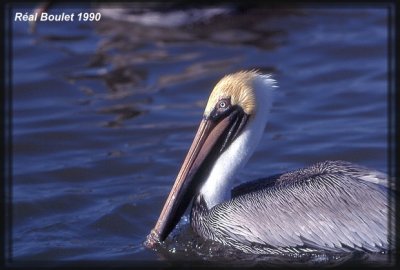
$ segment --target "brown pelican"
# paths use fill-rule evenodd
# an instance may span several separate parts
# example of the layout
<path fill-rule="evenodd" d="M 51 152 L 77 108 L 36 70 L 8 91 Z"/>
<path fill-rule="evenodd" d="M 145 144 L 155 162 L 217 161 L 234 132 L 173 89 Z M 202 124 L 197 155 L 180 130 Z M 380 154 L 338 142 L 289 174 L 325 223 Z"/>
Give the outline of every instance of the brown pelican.
<path fill-rule="evenodd" d="M 254 71 L 243 71 L 225 76 L 219 81 L 211 93 L 199 128 L 154 229 L 148 237 L 146 245 L 153 246 L 160 241 L 164 241 L 176 225 L 193 199 L 190 221 L 193 230 L 203 238 L 213 240 L 249 253 L 258 253 L 269 254 L 273 253 L 326 251 L 343 252 L 358 250 L 373 252 L 387 251 L 391 247 L 388 222 L 394 211 L 387 200 L 390 191 L 386 174 L 344 161 L 324 161 L 305 168 L 240 185 L 232 190 L 232 197 L 227 200 L 228 185 L 253 153 L 263 133 L 267 120 L 276 83 L 270 76 Z"/>

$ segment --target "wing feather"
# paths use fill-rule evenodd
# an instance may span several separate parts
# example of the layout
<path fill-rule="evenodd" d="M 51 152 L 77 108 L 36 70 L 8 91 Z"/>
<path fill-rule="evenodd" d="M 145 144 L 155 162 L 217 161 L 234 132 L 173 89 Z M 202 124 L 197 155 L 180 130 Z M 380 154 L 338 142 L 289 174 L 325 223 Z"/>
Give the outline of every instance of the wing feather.
<path fill-rule="evenodd" d="M 234 192 L 235 196 L 231 200 L 215 206 L 210 211 L 208 216 L 214 239 L 227 239 L 226 243 L 248 250 L 256 247 L 260 250 L 262 245 L 266 248 L 311 248 L 341 251 L 352 249 L 366 250 L 375 252 L 388 248 L 388 230 L 387 226 L 388 216 L 394 214 L 387 202 L 387 182 L 383 173 L 369 170 L 363 167 L 346 162 L 338 161 L 330 161 L 316 164 L 310 167 L 277 176 L 264 185 L 258 180 L 257 185 L 262 188 L 245 188 L 241 187 Z"/>

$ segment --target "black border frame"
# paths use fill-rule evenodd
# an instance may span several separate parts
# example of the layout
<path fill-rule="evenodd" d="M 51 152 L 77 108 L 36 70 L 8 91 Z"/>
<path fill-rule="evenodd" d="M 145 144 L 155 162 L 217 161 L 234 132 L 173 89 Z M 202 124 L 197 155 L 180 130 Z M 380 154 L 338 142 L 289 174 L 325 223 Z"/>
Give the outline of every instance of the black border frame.
<path fill-rule="evenodd" d="M 1 67 L 3 91 L 0 91 L 0 100 L 3 101 L 0 122 L 2 129 L 1 137 L 3 158 L 0 169 L 4 178 L 0 189 L 2 222 L 0 228 L 3 235 L 0 239 L 0 264 L 3 269 L 22 268 L 41 269 L 50 267 L 63 268 L 80 267 L 111 268 L 130 268 L 134 267 L 153 268 L 190 267 L 188 268 L 216 267 L 207 263 L 203 265 L 192 265 L 188 262 L 177 263 L 171 262 L 120 262 L 112 261 L 106 262 L 100 261 L 61 263 L 50 262 L 46 263 L 40 261 L 36 262 L 17 263 L 12 261 L 12 204 L 12 155 L 13 151 L 12 144 L 12 69 L 13 49 L 12 17 L 12 1 L 9 0 L 1 3 L 2 7 L 0 15 L 4 19 L 0 22 L 3 41 L 3 50 L 2 57 L 4 61 Z M 388 174 L 396 179 L 393 183 L 398 189 L 399 157 L 399 116 L 400 95 L 397 88 L 400 84 L 400 77 L 398 73 L 399 43 L 398 39 L 400 35 L 397 25 L 400 25 L 399 12 L 399 6 L 396 0 L 370 1 L 354 1 L 349 2 L 335 1 L 322 2 L 302 0 L 300 5 L 333 6 L 338 5 L 342 6 L 365 5 L 386 5 L 389 11 L 388 22 L 388 110 Z M 393 269 L 400 264 L 397 255 L 400 250 L 400 241 L 396 241 L 396 250 L 391 259 L 393 263 Z M 273 2 L 272 6 L 299 4 L 299 1 L 285 0 L 278 3 Z M 395 204 L 397 221 L 400 207 L 396 198 L 389 197 L 389 203 Z M 226 3 L 226 1 L 203 1 L 190 4 L 211 4 Z M 271 5 L 271 3 L 260 1 L 249 1 L 245 4 L 266 4 Z M 399 234 L 399 224 L 396 224 L 395 233 L 395 239 Z M 77 4 L 77 2 L 68 2 L 60 1 L 60 3 L 71 5 Z M 358 266 L 344 263 L 343 267 L 358 267 Z M 361 265 L 363 269 L 367 267 Z"/>

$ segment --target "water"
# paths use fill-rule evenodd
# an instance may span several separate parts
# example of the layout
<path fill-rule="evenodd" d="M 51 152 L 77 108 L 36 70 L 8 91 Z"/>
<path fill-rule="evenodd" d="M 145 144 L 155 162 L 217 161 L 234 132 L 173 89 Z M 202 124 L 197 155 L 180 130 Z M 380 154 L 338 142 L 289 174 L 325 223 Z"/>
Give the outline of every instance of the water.
<path fill-rule="evenodd" d="M 297 259 L 273 257 L 255 258 L 225 251 L 197 239 L 188 226 L 187 215 L 181 222 L 173 238 L 157 251 L 146 249 L 143 242 L 156 221 L 196 130 L 208 95 L 215 83 L 225 74 L 243 69 L 255 68 L 273 73 L 279 85 L 270 120 L 257 151 L 239 176 L 237 183 L 301 167 L 322 160 L 345 160 L 388 172 L 388 154 L 388 9 L 384 7 L 297 7 L 281 9 L 220 7 L 213 13 L 188 13 L 197 15 L 174 21 L 165 19 L 165 29 L 158 20 L 138 20 L 139 13 L 111 16 L 118 10 L 81 6 L 67 12 L 93 11 L 104 12 L 101 22 L 39 23 L 35 34 L 29 33 L 27 22 L 13 22 L 12 101 L 12 229 L 8 255 L 14 262 L 45 261 L 105 261 L 165 263 L 192 261 L 213 261 L 228 265 L 249 262 L 275 264 L 337 264 L 348 262 L 381 263 L 384 257 L 353 254 L 338 258 L 330 257 Z M 55 4 L 49 12 L 66 12 Z M 32 7 L 17 7 L 12 11 L 31 11 Z"/>

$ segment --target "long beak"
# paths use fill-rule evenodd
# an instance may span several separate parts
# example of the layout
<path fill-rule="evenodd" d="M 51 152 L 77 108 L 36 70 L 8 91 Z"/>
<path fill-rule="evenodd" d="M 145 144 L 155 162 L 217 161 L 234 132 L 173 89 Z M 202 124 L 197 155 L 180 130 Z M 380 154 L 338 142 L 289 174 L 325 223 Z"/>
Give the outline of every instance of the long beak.
<path fill-rule="evenodd" d="M 153 246 L 156 242 L 163 241 L 174 228 L 187 208 L 195 194 L 197 193 L 204 179 L 215 159 L 220 153 L 236 136 L 243 127 L 247 119 L 241 111 L 233 110 L 230 114 L 218 121 L 210 119 L 203 119 L 201 122 L 192 144 L 184 161 L 171 191 L 168 197 L 155 227 L 149 236 L 146 245 Z"/>

